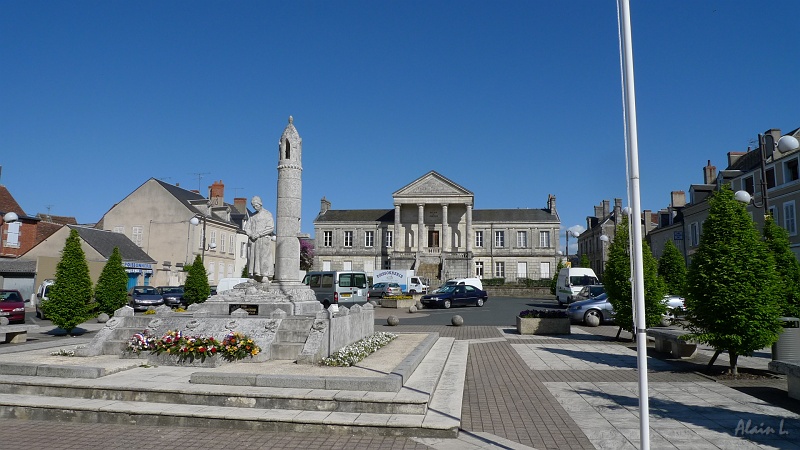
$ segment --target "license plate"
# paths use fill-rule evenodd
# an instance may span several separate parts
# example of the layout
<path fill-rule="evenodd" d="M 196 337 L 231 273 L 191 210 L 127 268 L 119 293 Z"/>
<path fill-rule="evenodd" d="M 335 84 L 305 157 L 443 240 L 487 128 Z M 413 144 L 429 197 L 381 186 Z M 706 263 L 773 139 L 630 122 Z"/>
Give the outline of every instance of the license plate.
<path fill-rule="evenodd" d="M 350 293 L 344 293 L 343 292 L 342 297 L 350 297 L 353 295 Z"/>
<path fill-rule="evenodd" d="M 9 316 L 10 314 L 10 312 L 2 311 L 0 311 L 0 316 Z"/>

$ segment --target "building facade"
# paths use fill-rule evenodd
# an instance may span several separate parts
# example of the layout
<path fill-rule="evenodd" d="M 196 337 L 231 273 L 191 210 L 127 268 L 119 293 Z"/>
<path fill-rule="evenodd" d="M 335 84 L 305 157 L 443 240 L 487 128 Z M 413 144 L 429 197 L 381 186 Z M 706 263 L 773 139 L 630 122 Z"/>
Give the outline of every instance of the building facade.
<path fill-rule="evenodd" d="M 554 196 L 549 196 L 546 207 L 541 209 L 474 209 L 473 193 L 436 172 L 432 171 L 393 193 L 393 209 L 357 210 L 333 210 L 328 199 L 322 198 L 320 212 L 315 221 L 315 270 L 364 270 L 369 275 L 380 269 L 415 270 L 418 275 L 437 280 L 461 277 L 503 278 L 509 283 L 525 278 L 534 279 L 551 278 L 559 257 L 557 253 L 560 224 Z"/>

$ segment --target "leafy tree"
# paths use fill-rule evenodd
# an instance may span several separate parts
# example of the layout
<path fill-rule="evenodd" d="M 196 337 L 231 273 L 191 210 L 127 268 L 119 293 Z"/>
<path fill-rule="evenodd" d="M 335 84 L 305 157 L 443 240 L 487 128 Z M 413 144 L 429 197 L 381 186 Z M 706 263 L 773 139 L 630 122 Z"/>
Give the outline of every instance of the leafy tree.
<path fill-rule="evenodd" d="M 118 309 L 125 305 L 127 301 L 127 288 L 128 276 L 122 263 L 122 259 L 118 248 L 116 246 L 104 267 L 98 280 L 95 292 L 95 298 L 99 311 L 112 315 Z"/>
<path fill-rule="evenodd" d="M 55 326 L 70 332 L 78 325 L 87 320 L 91 313 L 90 302 L 92 298 L 92 284 L 87 261 L 81 246 L 78 230 L 72 229 L 63 249 L 61 258 L 56 268 L 55 281 L 51 289 L 48 301 L 42 304 L 42 308 L 45 314 Z"/>
<path fill-rule="evenodd" d="M 776 224 L 771 216 L 766 218 L 763 231 L 764 241 L 774 258 L 776 271 L 780 281 L 778 285 L 780 295 L 782 314 L 789 317 L 800 317 L 800 264 L 791 249 L 787 231 Z"/>
<path fill-rule="evenodd" d="M 739 355 L 750 355 L 755 351 L 771 345 L 776 341 L 781 330 L 781 325 L 779 321 L 781 298 L 773 256 L 762 240 L 743 204 L 736 201 L 730 187 L 724 186 L 709 199 L 709 214 L 703 225 L 703 231 L 699 247 L 693 256 L 688 273 L 688 294 L 686 301 L 688 325 L 691 339 L 713 346 L 718 352 L 708 365 L 712 365 L 719 352 L 726 351 L 730 354 L 730 370 L 733 375 L 738 375 L 737 364 Z"/>
<path fill-rule="evenodd" d="M 314 247 L 313 243 L 309 240 L 305 239 L 300 239 L 300 269 L 307 271 L 313 269 L 314 255 Z"/>
<path fill-rule="evenodd" d="M 591 263 L 587 255 L 586 254 L 582 254 L 580 258 L 579 265 L 579 267 L 585 268 L 589 268 L 591 267 Z"/>
<path fill-rule="evenodd" d="M 686 296 L 686 267 L 684 258 L 680 251 L 675 245 L 673 241 L 668 240 L 665 245 L 663 253 L 661 257 L 658 261 L 658 273 L 664 280 L 666 287 L 666 292 L 673 295 Z"/>
<path fill-rule="evenodd" d="M 550 291 L 552 295 L 556 295 L 556 293 L 558 277 L 560 271 L 564 266 L 563 262 L 559 261 L 554 274 L 550 283 Z"/>
<path fill-rule="evenodd" d="M 187 305 L 205 302 L 210 295 L 210 287 L 208 281 L 208 276 L 200 255 L 197 255 L 189 270 L 185 283 L 184 294 L 184 299 Z"/>
<path fill-rule="evenodd" d="M 246 265 L 242 268 L 241 277 L 244 278 L 250 278 L 247 266 Z"/>
<path fill-rule="evenodd" d="M 617 229 L 614 239 L 609 248 L 609 257 L 604 270 L 604 283 L 608 296 L 616 314 L 614 319 L 620 328 L 633 333 L 634 329 L 634 321 L 632 301 L 630 249 L 629 240 L 629 223 L 625 219 Z M 666 309 L 663 299 L 665 292 L 664 282 L 658 274 L 657 262 L 646 242 L 642 242 L 645 312 L 645 323 L 647 328 L 659 324 Z"/>

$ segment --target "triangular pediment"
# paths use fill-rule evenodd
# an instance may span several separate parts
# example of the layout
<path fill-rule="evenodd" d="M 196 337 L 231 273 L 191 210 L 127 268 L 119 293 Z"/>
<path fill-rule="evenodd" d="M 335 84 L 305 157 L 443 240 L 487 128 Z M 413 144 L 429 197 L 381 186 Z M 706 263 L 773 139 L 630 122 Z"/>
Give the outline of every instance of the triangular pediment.
<path fill-rule="evenodd" d="M 434 171 L 431 171 L 423 176 L 395 192 L 393 198 L 402 197 L 424 197 L 431 196 L 436 197 L 467 196 L 472 197 L 473 193 L 454 182 Z"/>

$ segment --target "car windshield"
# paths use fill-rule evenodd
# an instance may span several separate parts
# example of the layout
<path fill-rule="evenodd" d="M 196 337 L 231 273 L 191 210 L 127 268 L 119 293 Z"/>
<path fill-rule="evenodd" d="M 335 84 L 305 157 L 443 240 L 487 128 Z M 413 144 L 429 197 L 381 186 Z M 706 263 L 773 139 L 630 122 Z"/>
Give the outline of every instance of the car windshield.
<path fill-rule="evenodd" d="M 590 288 L 590 294 L 595 296 L 603 293 L 605 290 L 603 286 L 595 286 Z"/>
<path fill-rule="evenodd" d="M 450 293 L 455 291 L 457 287 L 456 285 L 446 285 L 444 286 L 438 290 L 438 292 L 443 293 Z"/>
<path fill-rule="evenodd" d="M 162 288 L 162 293 L 165 294 L 178 294 L 183 293 L 183 289 L 182 289 L 178 287 L 168 287 L 166 288 Z"/>
<path fill-rule="evenodd" d="M 570 276 L 570 283 L 574 286 L 584 286 L 588 285 L 597 284 L 598 282 L 597 278 L 592 276 L 586 275 L 580 276 Z"/>
<path fill-rule="evenodd" d="M 390 283 L 389 286 L 391 288 L 398 288 L 400 287 L 399 284 L 395 283 Z"/>
<path fill-rule="evenodd" d="M 152 287 L 143 287 L 141 288 L 137 288 L 135 289 L 135 293 L 141 295 L 158 295 L 158 293 L 156 289 Z"/>

